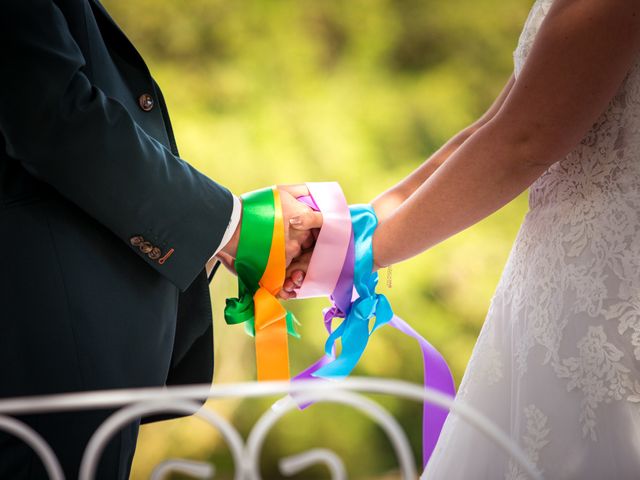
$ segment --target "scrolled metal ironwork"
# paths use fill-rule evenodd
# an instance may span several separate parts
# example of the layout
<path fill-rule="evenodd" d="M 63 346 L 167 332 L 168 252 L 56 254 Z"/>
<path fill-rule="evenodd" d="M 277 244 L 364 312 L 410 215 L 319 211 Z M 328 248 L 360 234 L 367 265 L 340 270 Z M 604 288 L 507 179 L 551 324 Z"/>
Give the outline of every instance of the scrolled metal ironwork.
<path fill-rule="evenodd" d="M 285 402 L 278 402 L 277 407 L 269 410 L 257 421 L 247 440 L 246 458 L 249 463 L 247 473 L 250 479 L 261 480 L 258 466 L 261 448 L 271 427 L 287 413 L 298 408 L 299 404 L 328 402 L 349 405 L 364 413 L 376 422 L 385 432 L 391 441 L 399 461 L 403 480 L 414 480 L 417 476 L 410 445 L 402 429 L 392 416 L 376 403 L 355 393 L 342 391 L 321 390 L 297 394 L 294 401 L 291 397 L 285 397 Z"/>
<path fill-rule="evenodd" d="M 294 475 L 316 464 L 325 464 L 329 470 L 331 480 L 347 480 L 347 476 L 345 467 L 339 456 L 334 452 L 327 449 L 317 448 L 284 458 L 279 461 L 279 468 L 283 475 L 290 476 Z"/>
<path fill-rule="evenodd" d="M 64 480 L 64 474 L 57 458 L 48 444 L 39 434 L 26 424 L 14 418 L 4 415 L 0 415 L 0 430 L 3 430 L 19 438 L 32 448 L 42 462 L 48 475 L 51 480 Z"/>
<path fill-rule="evenodd" d="M 90 439 L 85 450 L 81 464 L 79 474 L 79 480 L 93 480 L 102 451 L 113 434 L 128 423 L 143 416 L 161 413 L 171 413 L 190 414 L 195 411 L 195 415 L 201 418 L 219 430 L 229 445 L 236 467 L 236 474 L 234 478 L 238 480 L 242 479 L 242 468 L 243 442 L 241 437 L 234 427 L 216 413 L 208 409 L 198 409 L 198 404 L 192 401 L 184 400 L 158 400 L 138 403 L 124 408 L 116 412 L 103 422 Z"/>
<path fill-rule="evenodd" d="M 172 473 L 180 473 L 188 475 L 193 478 L 200 479 L 210 479 L 214 478 L 215 472 L 215 466 L 209 463 L 180 459 L 169 459 L 157 465 L 152 472 L 150 480 L 164 480 L 166 476 Z"/>
<path fill-rule="evenodd" d="M 80 476 L 81 480 L 92 480 L 102 450 L 113 433 L 126 424 L 145 415 L 161 413 L 195 413 L 220 431 L 228 444 L 236 466 L 235 479 L 254 480 L 260 478 L 257 467 L 261 444 L 268 431 L 281 417 L 301 403 L 324 401 L 347 404 L 359 409 L 379 423 L 388 435 L 397 454 L 403 478 L 416 478 L 415 462 L 405 436 L 395 420 L 375 402 L 354 392 L 383 394 L 421 402 L 426 401 L 450 410 L 451 414 L 458 415 L 505 451 L 533 480 L 541 480 L 542 476 L 520 447 L 487 418 L 471 406 L 435 391 L 403 381 L 366 378 L 351 378 L 340 382 L 309 380 L 293 382 L 253 382 L 230 384 L 113 390 L 4 399 L 0 399 L 0 427 L 25 440 L 43 460 L 51 478 L 58 480 L 64 478 L 58 460 L 40 436 L 24 424 L 8 416 L 35 413 L 47 413 L 123 407 L 108 418 L 95 432 L 86 448 L 81 465 Z M 232 425 L 207 407 L 198 409 L 197 399 L 252 398 L 279 395 L 294 395 L 295 401 L 288 399 L 276 403 L 276 408 L 267 411 L 255 425 L 245 445 L 240 435 Z M 283 473 L 298 471 L 320 462 L 325 463 L 336 480 L 346 478 L 345 467 L 333 451 L 314 449 L 279 461 Z M 168 470 L 187 466 L 202 478 L 208 473 L 213 476 L 213 467 L 206 473 L 203 464 L 180 459 L 173 459 L 155 467 L 156 478 L 161 478 Z"/>

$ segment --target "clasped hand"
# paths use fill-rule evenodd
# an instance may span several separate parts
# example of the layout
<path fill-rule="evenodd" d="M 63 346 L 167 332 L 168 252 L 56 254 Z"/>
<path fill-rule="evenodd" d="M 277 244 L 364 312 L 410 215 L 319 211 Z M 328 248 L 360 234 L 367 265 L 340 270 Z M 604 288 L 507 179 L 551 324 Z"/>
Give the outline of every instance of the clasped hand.
<path fill-rule="evenodd" d="M 301 286 L 305 274 L 307 270 L 319 231 L 322 225 L 322 214 L 313 210 L 307 205 L 297 200 L 298 197 L 309 195 L 308 188 L 304 184 L 278 185 L 282 207 L 285 239 L 285 252 L 287 268 L 283 288 L 278 294 L 278 298 L 287 299 L 296 297 L 295 289 Z M 215 257 L 233 274 L 236 274 L 234 263 L 241 231 L 241 220 L 229 243 L 222 248 Z"/>

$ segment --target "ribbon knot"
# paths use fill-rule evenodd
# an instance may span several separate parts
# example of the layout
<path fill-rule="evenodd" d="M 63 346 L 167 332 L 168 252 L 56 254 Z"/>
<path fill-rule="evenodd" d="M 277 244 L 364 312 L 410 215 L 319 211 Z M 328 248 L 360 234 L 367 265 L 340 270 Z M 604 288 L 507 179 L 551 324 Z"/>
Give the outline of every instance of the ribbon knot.
<path fill-rule="evenodd" d="M 368 297 L 361 297 L 357 299 L 354 303 L 352 309 L 354 319 L 355 318 L 363 321 L 367 321 L 375 315 L 376 308 L 378 301 L 375 295 Z"/>
<path fill-rule="evenodd" d="M 252 337 L 254 334 L 254 325 L 253 294 L 243 286 L 239 288 L 238 298 L 226 298 L 224 314 L 227 324 L 236 324 L 245 323 L 245 329 Z"/>
<path fill-rule="evenodd" d="M 330 323 L 335 318 L 345 318 L 345 314 L 340 308 L 335 305 L 324 309 L 323 311 L 323 315 L 325 326 Z"/>
<path fill-rule="evenodd" d="M 372 329 L 371 332 L 372 333 L 378 328 L 387 323 L 392 319 L 394 315 L 389 302 L 387 298 L 384 294 L 376 294 L 376 320 Z"/>

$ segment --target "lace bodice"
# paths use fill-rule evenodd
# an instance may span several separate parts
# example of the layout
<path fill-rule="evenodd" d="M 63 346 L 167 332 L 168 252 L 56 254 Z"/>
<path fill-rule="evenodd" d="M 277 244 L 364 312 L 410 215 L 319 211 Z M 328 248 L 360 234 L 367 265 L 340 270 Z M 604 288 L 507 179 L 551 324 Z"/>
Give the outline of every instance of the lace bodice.
<path fill-rule="evenodd" d="M 637 62 L 632 66 L 614 97 L 578 145 L 564 158 L 555 163 L 529 188 L 529 209 L 519 231 L 458 392 L 457 401 L 473 404 L 511 435 L 547 478 L 640 478 L 640 51 Z M 455 416 L 449 416 L 424 477 L 428 478 L 502 478 L 509 480 L 525 478 L 522 470 Z M 532 7 L 514 53 L 514 73 L 517 79 L 553 0 L 537 0 Z"/>
<path fill-rule="evenodd" d="M 530 350 L 536 346 L 544 349 L 543 362 L 551 367 L 558 378 L 566 379 L 568 390 L 581 390 L 584 396 L 580 420 L 585 436 L 597 439 L 597 408 L 600 404 L 623 399 L 638 403 L 640 390 L 638 370 L 640 359 L 640 57 L 629 71 L 614 97 L 579 144 L 564 158 L 553 165 L 530 187 L 528 212 L 496 293 L 518 311 L 522 330 L 515 340 L 516 371 L 521 377 L 527 372 Z M 519 74 L 553 0 L 538 0 L 531 9 L 514 54 L 515 76 Z M 572 336 L 565 333 L 569 326 Z"/>

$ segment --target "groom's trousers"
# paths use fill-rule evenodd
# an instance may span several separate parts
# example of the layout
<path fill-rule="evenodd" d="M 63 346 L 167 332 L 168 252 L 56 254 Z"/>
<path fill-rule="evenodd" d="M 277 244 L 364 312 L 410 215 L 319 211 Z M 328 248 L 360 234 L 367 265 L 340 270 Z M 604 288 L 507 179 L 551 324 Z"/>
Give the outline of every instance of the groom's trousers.
<path fill-rule="evenodd" d="M 221 240 L 233 209 L 231 192 L 204 176 L 179 157 L 163 96 L 141 57 L 97 0 L 3 0 L 0 4 L 0 264 L 0 398 L 105 389 L 211 383 L 213 367 L 213 339 L 210 295 L 204 266 Z M 88 438 L 105 417 L 106 412 L 76 412 L 44 414 L 24 419 L 53 445 L 68 478 L 76 478 L 79 459 Z M 41 478 L 43 471 L 31 452 L 7 434 L 0 436 L 0 478 Z M 116 435 L 104 455 L 104 478 L 126 478 L 135 445 L 136 423 Z"/>

